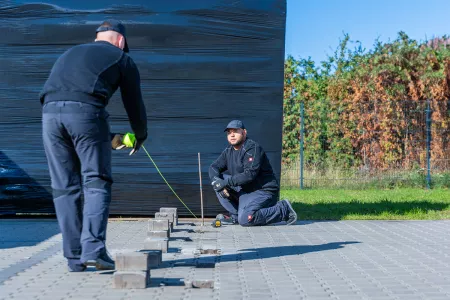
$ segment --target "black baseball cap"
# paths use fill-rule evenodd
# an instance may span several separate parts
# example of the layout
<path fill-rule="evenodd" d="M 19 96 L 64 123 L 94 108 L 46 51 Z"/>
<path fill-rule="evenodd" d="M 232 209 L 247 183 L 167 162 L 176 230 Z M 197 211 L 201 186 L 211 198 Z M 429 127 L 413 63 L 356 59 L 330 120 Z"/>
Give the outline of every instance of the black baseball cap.
<path fill-rule="evenodd" d="M 125 26 L 119 21 L 114 19 L 109 19 L 104 21 L 101 26 L 97 28 L 96 33 L 100 32 L 109 31 L 114 31 L 119 33 L 123 35 L 125 39 L 125 45 L 123 51 L 127 53 L 129 52 L 128 44 L 127 43 Z"/>
<path fill-rule="evenodd" d="M 232 120 L 231 123 L 230 121 L 224 131 L 227 131 L 227 129 L 235 129 L 239 128 L 241 129 L 245 129 L 244 123 L 242 121 L 238 120 Z"/>

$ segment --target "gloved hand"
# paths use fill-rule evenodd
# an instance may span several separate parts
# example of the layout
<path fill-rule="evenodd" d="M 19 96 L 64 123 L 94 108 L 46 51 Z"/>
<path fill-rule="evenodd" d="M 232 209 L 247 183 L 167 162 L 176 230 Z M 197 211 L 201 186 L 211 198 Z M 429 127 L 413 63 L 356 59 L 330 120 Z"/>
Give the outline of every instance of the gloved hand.
<path fill-rule="evenodd" d="M 147 138 L 147 134 L 144 138 L 137 138 L 137 136 L 133 147 L 133 148 L 130 153 L 129 155 L 132 155 L 138 152 L 138 151 L 141 147 L 144 142 Z"/>
<path fill-rule="evenodd" d="M 225 199 L 227 199 L 231 201 L 235 201 L 235 202 L 239 201 L 239 196 L 237 192 L 234 189 L 230 188 L 224 188 L 224 189 L 218 192 L 219 196 Z"/>
<path fill-rule="evenodd" d="M 228 179 L 222 179 L 218 177 L 215 176 L 211 184 L 212 184 L 213 188 L 216 192 L 220 192 L 222 190 L 227 186 L 229 185 L 229 183 Z"/>
<path fill-rule="evenodd" d="M 123 143 L 123 139 L 124 135 L 119 133 L 114 133 L 110 135 L 112 136 L 111 144 L 113 150 L 118 150 L 122 149 L 126 147 Z"/>
<path fill-rule="evenodd" d="M 227 189 L 225 188 L 219 192 L 217 193 L 223 198 L 227 199 L 231 196 L 230 195 Z"/>

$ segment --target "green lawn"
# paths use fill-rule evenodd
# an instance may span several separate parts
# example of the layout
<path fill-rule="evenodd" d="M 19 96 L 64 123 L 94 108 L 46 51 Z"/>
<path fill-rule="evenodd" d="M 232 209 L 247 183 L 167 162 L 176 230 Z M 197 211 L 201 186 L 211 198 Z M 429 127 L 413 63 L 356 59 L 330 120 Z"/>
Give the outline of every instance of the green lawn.
<path fill-rule="evenodd" d="M 450 190 L 446 189 L 427 190 L 423 189 L 395 189 L 391 190 L 282 190 L 280 199 L 289 199 L 293 204 L 294 209 L 297 211 L 299 220 L 363 220 L 361 219 L 399 220 L 450 219 Z"/>

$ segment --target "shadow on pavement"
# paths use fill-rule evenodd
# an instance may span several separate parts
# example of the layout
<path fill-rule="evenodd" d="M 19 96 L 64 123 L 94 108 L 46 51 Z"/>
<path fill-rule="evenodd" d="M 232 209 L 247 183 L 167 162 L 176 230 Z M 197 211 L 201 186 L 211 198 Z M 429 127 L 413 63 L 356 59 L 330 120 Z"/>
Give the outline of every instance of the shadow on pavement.
<path fill-rule="evenodd" d="M 211 263 L 215 261 L 226 262 L 245 261 L 247 260 L 264 259 L 276 257 L 301 255 L 307 253 L 334 250 L 344 248 L 345 245 L 357 244 L 361 242 L 348 241 L 346 242 L 335 242 L 318 245 L 283 246 L 259 248 L 240 249 L 238 253 L 217 255 L 218 256 L 211 256 L 183 259 L 179 259 L 166 262 L 159 268 L 183 266 L 194 266 L 200 264 L 207 264 L 207 261 Z"/>

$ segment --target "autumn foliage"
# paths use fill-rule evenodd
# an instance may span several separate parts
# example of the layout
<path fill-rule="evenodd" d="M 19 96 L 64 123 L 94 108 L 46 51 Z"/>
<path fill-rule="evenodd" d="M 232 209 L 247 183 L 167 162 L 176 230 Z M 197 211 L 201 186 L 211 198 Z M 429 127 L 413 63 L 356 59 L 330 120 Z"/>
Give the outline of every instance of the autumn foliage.
<path fill-rule="evenodd" d="M 425 167 L 426 145 L 426 112 L 428 100 L 431 111 L 431 159 L 433 167 L 449 170 L 450 152 L 450 45 L 445 38 L 422 43 L 412 40 L 405 33 L 400 32 L 397 39 L 388 43 L 376 42 L 372 50 L 366 51 L 357 44 L 351 49 L 351 42 L 348 34 L 344 37 L 334 55 L 317 65 L 310 59 L 295 59 L 290 56 L 285 61 L 283 154 L 283 164 L 288 165 L 299 157 L 300 103 L 304 102 L 305 122 L 305 165 L 321 168 L 330 167 L 377 169 Z"/>

